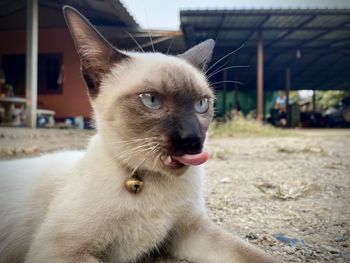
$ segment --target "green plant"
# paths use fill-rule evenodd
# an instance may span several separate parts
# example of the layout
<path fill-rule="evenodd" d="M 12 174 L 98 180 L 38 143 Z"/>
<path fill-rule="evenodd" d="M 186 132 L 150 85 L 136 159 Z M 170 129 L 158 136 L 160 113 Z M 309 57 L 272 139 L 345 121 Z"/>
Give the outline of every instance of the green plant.
<path fill-rule="evenodd" d="M 344 98 L 350 97 L 350 93 L 349 91 L 337 90 L 332 90 L 328 91 L 317 91 L 316 94 L 316 104 L 323 110 L 333 106 L 337 106 Z"/>

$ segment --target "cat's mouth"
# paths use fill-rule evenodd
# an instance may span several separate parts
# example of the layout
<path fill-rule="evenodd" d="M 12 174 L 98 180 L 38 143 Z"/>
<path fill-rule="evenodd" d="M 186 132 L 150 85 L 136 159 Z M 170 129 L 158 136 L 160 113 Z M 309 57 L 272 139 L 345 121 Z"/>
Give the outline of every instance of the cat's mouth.
<path fill-rule="evenodd" d="M 169 168 L 176 169 L 181 168 L 185 166 L 197 165 L 201 165 L 207 161 L 209 156 L 207 152 L 203 151 L 203 152 L 196 154 L 185 154 L 176 156 L 174 155 L 162 155 L 160 158 L 161 162 L 162 160 L 163 165 Z"/>

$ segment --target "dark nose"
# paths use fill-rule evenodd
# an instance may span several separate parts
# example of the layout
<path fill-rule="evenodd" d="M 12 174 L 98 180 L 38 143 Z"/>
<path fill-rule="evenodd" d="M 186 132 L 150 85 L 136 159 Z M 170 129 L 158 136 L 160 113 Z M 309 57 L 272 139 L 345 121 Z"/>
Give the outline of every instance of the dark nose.
<path fill-rule="evenodd" d="M 176 119 L 176 123 L 174 126 L 175 129 L 172 130 L 172 142 L 173 148 L 175 153 L 182 154 L 192 154 L 201 153 L 204 139 L 204 135 L 199 122 L 195 116 L 188 115 L 184 117 L 186 115 L 182 115 Z"/>
<path fill-rule="evenodd" d="M 200 153 L 202 149 L 202 145 L 201 138 L 195 134 L 189 134 L 185 136 L 181 136 L 180 141 L 180 151 L 184 152 L 182 153 L 193 154 Z"/>

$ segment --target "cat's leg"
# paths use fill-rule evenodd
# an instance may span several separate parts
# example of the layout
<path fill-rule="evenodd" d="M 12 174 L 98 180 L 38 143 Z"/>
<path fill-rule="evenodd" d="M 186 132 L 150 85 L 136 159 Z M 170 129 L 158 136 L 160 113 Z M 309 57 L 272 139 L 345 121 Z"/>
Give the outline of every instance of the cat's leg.
<path fill-rule="evenodd" d="M 91 231 L 92 227 L 83 222 L 74 220 L 75 216 L 70 217 L 66 216 L 66 218 L 58 217 L 54 214 L 48 214 L 46 218 L 34 235 L 27 254 L 25 258 L 25 263 L 100 263 L 99 259 L 95 257 L 96 250 L 91 248 L 93 247 L 92 242 L 94 235 Z"/>
<path fill-rule="evenodd" d="M 25 259 L 25 263 L 49 263 L 47 262 L 54 263 L 102 263 L 100 260 L 93 256 L 85 253 L 81 253 L 77 251 L 72 255 L 72 248 L 68 248 L 65 244 L 62 243 L 54 245 L 54 242 L 45 242 L 45 245 L 37 240 L 30 248 L 28 253 Z"/>
<path fill-rule="evenodd" d="M 48 263 L 46 262 L 55 263 L 102 263 L 100 260 L 95 257 L 91 255 L 77 255 L 73 256 L 68 254 L 64 255 L 63 254 L 55 256 L 49 253 L 46 252 L 48 252 L 48 248 L 47 247 L 43 247 L 40 251 L 36 251 L 35 254 L 32 252 L 28 253 L 28 254 L 25 260 L 25 263 Z"/>
<path fill-rule="evenodd" d="M 103 263 L 100 261 L 92 256 L 87 256 L 83 257 L 79 257 L 81 258 L 73 257 L 66 257 L 54 258 L 50 258 L 47 260 L 45 260 L 37 261 L 37 258 L 27 259 L 26 258 L 25 263 L 34 262 L 43 262 L 48 263 L 46 262 L 55 263 Z"/>
<path fill-rule="evenodd" d="M 276 263 L 278 261 L 259 249 L 251 245 L 240 238 L 236 237 L 215 225 L 206 215 L 190 219 L 186 222 L 182 221 L 181 225 L 175 230 L 175 234 L 170 245 L 170 253 L 175 257 L 188 260 L 195 263 L 256 263 Z"/>

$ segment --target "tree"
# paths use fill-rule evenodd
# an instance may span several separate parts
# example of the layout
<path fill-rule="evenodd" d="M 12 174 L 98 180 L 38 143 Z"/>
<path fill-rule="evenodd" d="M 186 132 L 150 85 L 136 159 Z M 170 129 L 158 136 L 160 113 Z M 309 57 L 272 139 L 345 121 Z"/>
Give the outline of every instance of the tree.
<path fill-rule="evenodd" d="M 350 91 L 336 90 L 331 90 L 329 91 L 317 91 L 316 94 L 316 102 L 319 108 L 321 108 L 323 110 L 333 106 L 333 107 L 339 105 L 345 98 L 349 98 L 350 96 Z"/>

